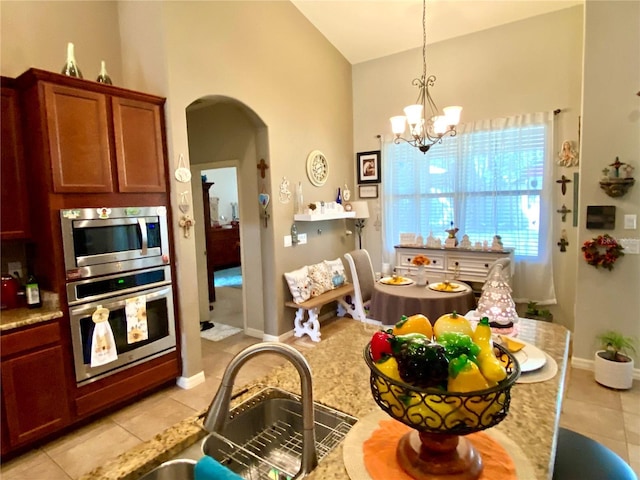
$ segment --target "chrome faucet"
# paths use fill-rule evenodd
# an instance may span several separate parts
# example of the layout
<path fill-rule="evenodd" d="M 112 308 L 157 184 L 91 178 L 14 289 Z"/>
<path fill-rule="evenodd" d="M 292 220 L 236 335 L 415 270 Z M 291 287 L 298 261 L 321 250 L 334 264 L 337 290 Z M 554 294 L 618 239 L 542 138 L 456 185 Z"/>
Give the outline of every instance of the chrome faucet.
<path fill-rule="evenodd" d="M 315 425 L 312 386 L 312 376 L 310 367 L 303 355 L 294 348 L 285 344 L 274 342 L 262 342 L 248 347 L 237 354 L 231 361 L 225 371 L 219 388 L 208 410 L 204 423 L 206 430 L 222 435 L 229 413 L 231 396 L 236 376 L 243 365 L 252 358 L 262 353 L 273 353 L 281 355 L 295 367 L 300 377 L 301 387 L 303 434 L 301 466 L 294 479 L 302 478 L 310 473 L 318 465 L 315 436 Z"/>

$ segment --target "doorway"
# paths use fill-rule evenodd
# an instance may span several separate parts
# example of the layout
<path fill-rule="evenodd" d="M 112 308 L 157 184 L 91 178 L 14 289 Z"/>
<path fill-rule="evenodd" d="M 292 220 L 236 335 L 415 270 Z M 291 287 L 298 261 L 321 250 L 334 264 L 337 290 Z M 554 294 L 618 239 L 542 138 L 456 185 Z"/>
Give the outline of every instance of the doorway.
<path fill-rule="evenodd" d="M 237 166 L 221 166 L 200 171 L 203 196 L 203 222 L 205 233 L 207 276 L 210 316 L 209 321 L 214 324 L 222 324 L 238 328 L 244 328 L 242 297 L 243 278 L 242 274 L 240 225 L 237 170 Z"/>

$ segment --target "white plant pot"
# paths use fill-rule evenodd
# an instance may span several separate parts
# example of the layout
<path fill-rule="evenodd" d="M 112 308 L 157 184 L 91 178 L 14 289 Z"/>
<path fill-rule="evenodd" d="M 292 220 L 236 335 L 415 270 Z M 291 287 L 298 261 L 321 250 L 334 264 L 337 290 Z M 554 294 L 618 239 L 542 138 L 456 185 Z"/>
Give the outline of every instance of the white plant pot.
<path fill-rule="evenodd" d="M 626 357 L 630 360 L 626 362 L 614 362 L 601 357 L 600 354 L 606 351 L 600 350 L 595 353 L 595 363 L 594 367 L 595 375 L 595 379 L 599 384 L 616 389 L 628 389 L 632 388 L 633 378 L 634 362 L 632 358 Z"/>

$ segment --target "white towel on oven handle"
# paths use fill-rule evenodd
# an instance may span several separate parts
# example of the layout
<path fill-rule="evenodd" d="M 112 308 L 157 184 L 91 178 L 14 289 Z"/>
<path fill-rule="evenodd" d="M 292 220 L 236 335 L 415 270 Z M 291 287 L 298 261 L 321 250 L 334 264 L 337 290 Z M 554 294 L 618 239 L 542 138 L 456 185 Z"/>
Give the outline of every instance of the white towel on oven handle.
<path fill-rule="evenodd" d="M 105 365 L 118 359 L 115 339 L 111 327 L 107 320 L 96 323 L 93 332 L 91 346 L 91 368 Z"/>

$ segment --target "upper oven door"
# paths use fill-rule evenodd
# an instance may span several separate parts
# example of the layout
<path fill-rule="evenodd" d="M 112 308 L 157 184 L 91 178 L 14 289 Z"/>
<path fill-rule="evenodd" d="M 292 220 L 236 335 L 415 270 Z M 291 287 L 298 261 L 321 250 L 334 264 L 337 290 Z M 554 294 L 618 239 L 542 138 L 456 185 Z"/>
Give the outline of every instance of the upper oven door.
<path fill-rule="evenodd" d="M 61 219 L 65 264 L 68 280 L 161 265 L 169 263 L 167 220 L 165 207 L 146 207 L 141 208 L 88 209 L 72 210 L 61 210 Z"/>

